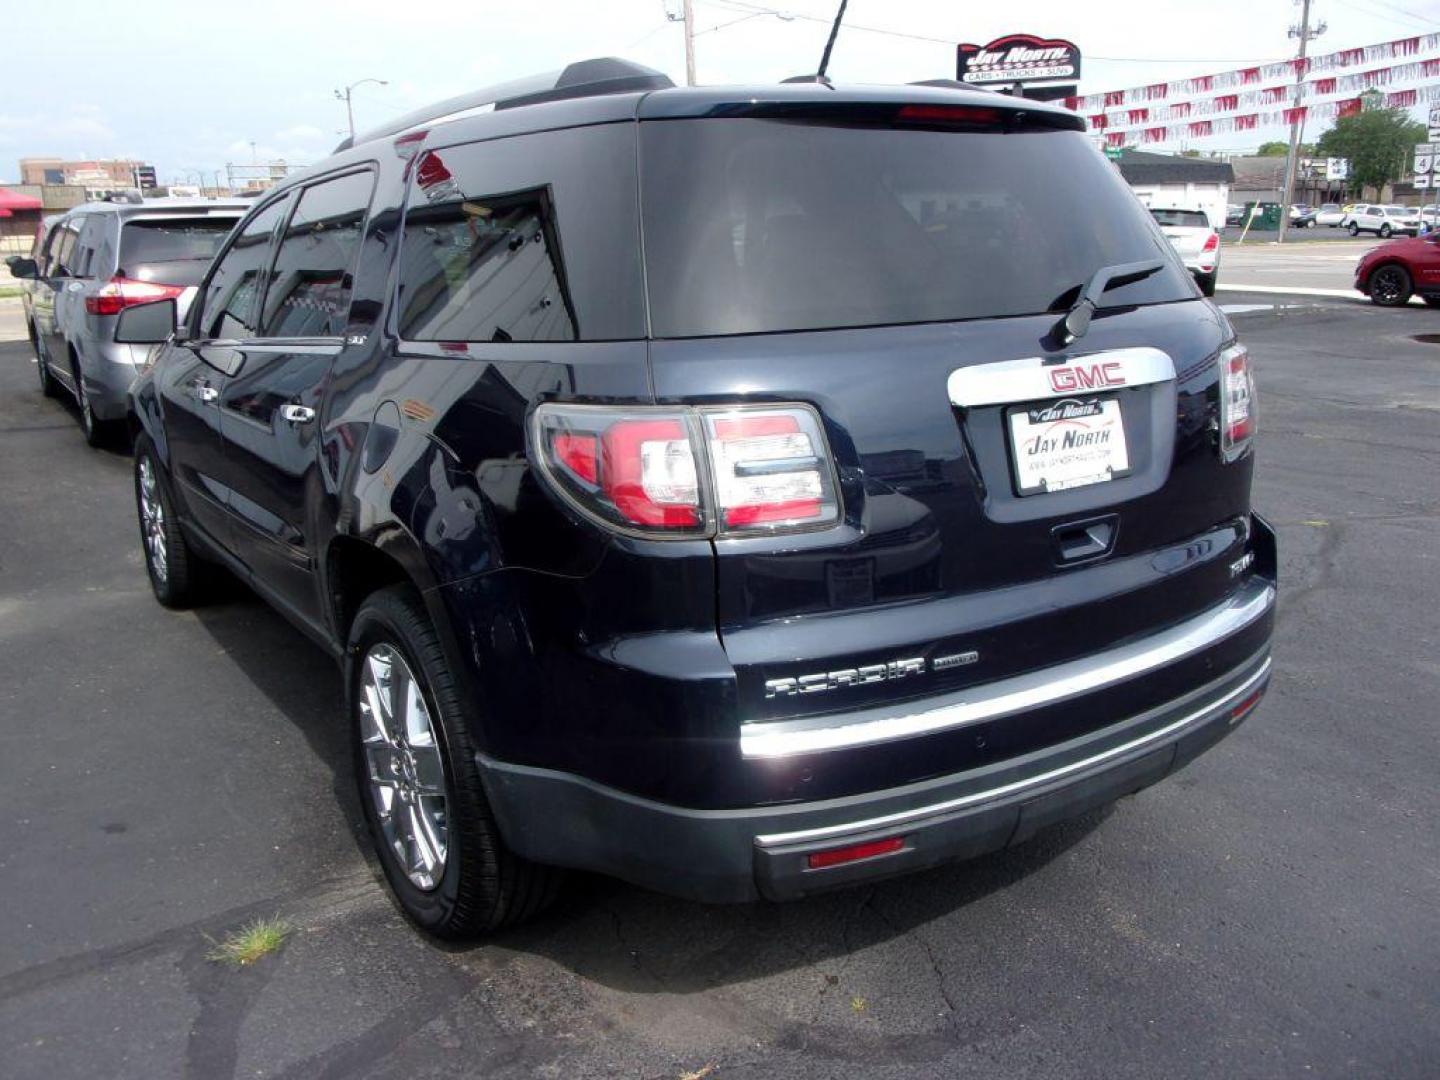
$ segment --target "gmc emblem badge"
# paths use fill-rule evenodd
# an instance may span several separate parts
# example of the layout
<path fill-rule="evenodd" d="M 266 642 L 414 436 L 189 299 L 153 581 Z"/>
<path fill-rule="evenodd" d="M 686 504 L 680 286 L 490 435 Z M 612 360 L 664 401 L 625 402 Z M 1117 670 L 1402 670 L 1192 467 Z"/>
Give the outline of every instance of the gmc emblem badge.
<path fill-rule="evenodd" d="M 1107 362 L 1084 365 L 1075 365 L 1053 369 L 1048 373 L 1051 386 L 1054 391 L 1063 393 L 1100 387 L 1125 385 L 1126 381 L 1121 363 L 1116 362 Z"/>

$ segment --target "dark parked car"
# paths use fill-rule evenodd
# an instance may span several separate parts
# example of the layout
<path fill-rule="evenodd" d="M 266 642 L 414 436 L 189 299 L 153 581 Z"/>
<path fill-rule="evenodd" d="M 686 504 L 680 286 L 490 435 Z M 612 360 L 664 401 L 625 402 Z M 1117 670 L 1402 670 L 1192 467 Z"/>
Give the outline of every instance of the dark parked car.
<path fill-rule="evenodd" d="M 216 200 L 157 199 L 145 201 L 136 196 L 134 201 L 84 204 L 46 222 L 33 257 L 13 262 L 11 273 L 27 282 L 24 303 L 28 335 L 35 350 L 41 392 L 52 397 L 61 387 L 76 398 L 86 441 L 97 446 L 126 415 L 126 393 L 145 352 L 114 341 L 115 317 L 129 306 L 175 297 L 183 313 L 199 280 L 227 234 L 249 204 Z"/>
<path fill-rule="evenodd" d="M 219 254 L 189 315 L 131 391 L 137 499 L 149 579 L 160 602 L 179 607 L 200 597 L 206 561 L 229 567 L 335 656 L 344 671 L 361 796 L 386 876 L 411 919 L 441 936 L 480 932 L 535 911 L 551 894 L 558 867 L 586 868 L 708 902 L 797 897 L 1017 844 L 1040 828 L 1160 781 L 1236 727 L 1268 686 L 1276 568 L 1274 533 L 1250 508 L 1254 394 L 1247 351 L 1069 111 L 976 91 L 807 85 L 687 89 L 621 61 L 584 61 L 555 76 L 464 97 L 370 134 L 262 197 Z M 158 341 L 172 326 L 165 301 L 122 316 L 125 340 Z"/>
<path fill-rule="evenodd" d="M 1440 307 L 1440 233 L 1429 233 L 1422 237 L 1392 240 L 1367 252 L 1357 264 L 1355 288 L 1380 306 L 1404 306 L 1413 295 L 1419 295 L 1430 307 Z"/>

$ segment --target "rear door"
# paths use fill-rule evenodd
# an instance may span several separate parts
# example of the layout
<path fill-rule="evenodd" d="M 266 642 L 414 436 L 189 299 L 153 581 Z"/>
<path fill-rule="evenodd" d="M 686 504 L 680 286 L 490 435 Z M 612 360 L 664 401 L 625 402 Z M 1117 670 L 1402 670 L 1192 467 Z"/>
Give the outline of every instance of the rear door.
<path fill-rule="evenodd" d="M 800 403 L 819 413 L 845 506 L 839 527 L 727 536 L 715 540 L 720 633 L 740 678 L 745 719 L 854 706 L 884 695 L 928 694 L 1058 662 L 1182 619 L 1224 597 L 1232 583 L 1217 556 L 1234 546 L 1248 505 L 1249 463 L 1222 466 L 1210 431 L 1217 411 L 1217 353 L 1232 334 L 1222 315 L 1203 300 L 1155 224 L 1081 132 L 1007 129 L 986 123 L 994 109 L 934 109 L 886 130 L 870 111 L 856 124 L 837 119 L 707 119 L 642 122 L 642 206 L 653 333 L 652 376 L 659 402 Z M 770 695 L 765 684 L 779 678 L 906 664 L 944 662 L 905 686 L 861 685 L 848 677 L 805 700 Z M 1087 334 L 1067 348 L 1056 337 L 1057 322 L 1101 267 L 1144 261 L 1154 272 L 1106 291 Z"/>
<path fill-rule="evenodd" d="M 193 521 L 205 530 L 212 540 L 229 551 L 234 548 L 229 512 L 230 495 L 221 430 L 220 401 L 231 379 L 244 371 L 248 349 L 255 336 L 263 278 L 273 253 L 273 241 L 291 201 L 288 193 L 259 209 L 220 257 L 203 283 L 199 301 L 188 322 L 188 338 L 172 346 L 156 383 L 164 407 L 164 424 L 170 472 Z"/>
<path fill-rule="evenodd" d="M 246 349 L 243 369 L 223 390 L 220 400 L 237 553 L 275 597 L 303 618 L 317 621 L 320 610 L 306 528 L 306 494 L 320 484 L 317 448 L 322 426 L 319 414 L 324 386 L 347 324 L 356 257 L 374 184 L 374 172 L 363 170 L 323 180 L 303 188 L 283 235 L 264 293 L 258 335 Z"/>

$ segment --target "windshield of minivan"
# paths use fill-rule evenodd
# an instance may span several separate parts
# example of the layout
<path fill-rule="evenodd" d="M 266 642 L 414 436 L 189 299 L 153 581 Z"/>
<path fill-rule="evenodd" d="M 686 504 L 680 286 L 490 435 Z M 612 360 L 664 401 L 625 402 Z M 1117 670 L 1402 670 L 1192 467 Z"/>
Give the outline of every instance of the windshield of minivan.
<path fill-rule="evenodd" d="M 197 285 L 209 263 L 238 219 L 238 215 L 231 217 L 217 217 L 134 219 L 123 224 L 119 265 L 127 276 L 141 280 L 151 280 L 176 285 Z"/>
<path fill-rule="evenodd" d="M 1163 271 L 1105 294 L 1105 304 L 1147 304 L 1192 298 L 1196 293 L 1166 241 L 1115 170 L 1079 131 L 957 132 L 888 129 L 777 120 L 714 118 L 641 123 L 642 210 L 652 333 L 660 338 L 848 327 L 1024 315 L 1065 310 L 1091 275 L 1106 266 L 1163 257 Z"/>

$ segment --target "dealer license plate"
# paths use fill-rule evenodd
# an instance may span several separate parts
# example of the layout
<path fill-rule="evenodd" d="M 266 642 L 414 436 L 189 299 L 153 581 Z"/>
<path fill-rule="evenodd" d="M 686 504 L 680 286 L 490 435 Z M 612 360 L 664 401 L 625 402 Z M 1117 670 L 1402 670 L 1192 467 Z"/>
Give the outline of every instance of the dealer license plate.
<path fill-rule="evenodd" d="M 1120 405 L 1115 398 L 1069 399 L 1034 406 L 1014 408 L 1008 412 L 1016 484 L 1020 495 L 1064 490 L 1104 482 L 1129 474 L 1130 466 Z"/>

